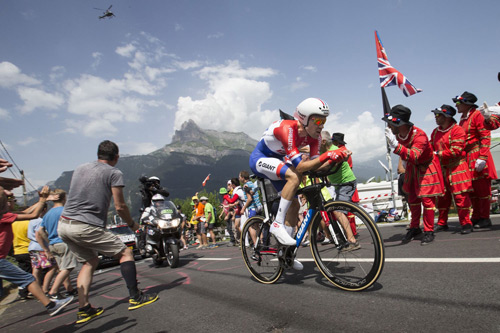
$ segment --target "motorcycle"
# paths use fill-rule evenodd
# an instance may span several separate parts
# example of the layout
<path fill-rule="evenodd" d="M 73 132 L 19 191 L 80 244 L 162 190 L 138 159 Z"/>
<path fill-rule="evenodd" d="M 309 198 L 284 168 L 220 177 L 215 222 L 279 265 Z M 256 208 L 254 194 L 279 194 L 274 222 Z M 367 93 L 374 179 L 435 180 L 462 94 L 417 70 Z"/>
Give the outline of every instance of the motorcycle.
<path fill-rule="evenodd" d="M 145 226 L 146 239 L 145 250 L 152 257 L 153 261 L 156 265 L 161 265 L 165 259 L 170 267 L 175 268 L 179 266 L 179 256 L 181 229 L 181 216 L 176 207 L 171 201 L 161 201 L 158 206 L 149 208 L 149 217 L 142 222 Z"/>

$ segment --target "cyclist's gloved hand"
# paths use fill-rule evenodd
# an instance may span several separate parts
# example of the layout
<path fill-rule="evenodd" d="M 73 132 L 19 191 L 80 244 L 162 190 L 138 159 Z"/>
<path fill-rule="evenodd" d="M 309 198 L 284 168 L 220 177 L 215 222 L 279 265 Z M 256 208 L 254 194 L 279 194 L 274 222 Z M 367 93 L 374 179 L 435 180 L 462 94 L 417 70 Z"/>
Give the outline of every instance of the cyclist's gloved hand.
<path fill-rule="evenodd" d="M 328 161 L 335 162 L 333 163 L 339 162 L 343 160 L 347 157 L 347 152 L 341 149 L 337 149 L 337 150 L 328 151 L 322 154 L 319 158 L 321 163 Z"/>

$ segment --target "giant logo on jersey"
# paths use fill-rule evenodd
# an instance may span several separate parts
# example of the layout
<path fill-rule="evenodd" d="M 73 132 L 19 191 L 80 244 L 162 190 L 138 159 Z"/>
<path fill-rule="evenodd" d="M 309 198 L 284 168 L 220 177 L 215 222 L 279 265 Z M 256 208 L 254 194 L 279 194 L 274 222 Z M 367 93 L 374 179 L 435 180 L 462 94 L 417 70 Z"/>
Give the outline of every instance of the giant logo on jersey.
<path fill-rule="evenodd" d="M 263 162 L 261 161 L 259 161 L 257 165 L 257 166 L 268 170 L 273 172 L 273 170 L 274 172 L 276 168 L 277 167 Z"/>

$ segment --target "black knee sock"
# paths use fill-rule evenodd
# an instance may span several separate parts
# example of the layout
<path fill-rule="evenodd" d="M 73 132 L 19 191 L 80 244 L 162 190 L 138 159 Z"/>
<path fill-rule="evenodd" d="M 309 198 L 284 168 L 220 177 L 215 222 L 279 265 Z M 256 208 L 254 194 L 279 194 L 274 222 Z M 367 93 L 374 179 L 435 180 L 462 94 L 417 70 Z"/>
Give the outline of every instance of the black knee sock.
<path fill-rule="evenodd" d="M 122 275 L 126 283 L 127 287 L 129 291 L 130 297 L 136 297 L 139 292 L 138 288 L 137 287 L 137 282 L 135 261 L 127 261 L 120 264 L 120 267 Z"/>

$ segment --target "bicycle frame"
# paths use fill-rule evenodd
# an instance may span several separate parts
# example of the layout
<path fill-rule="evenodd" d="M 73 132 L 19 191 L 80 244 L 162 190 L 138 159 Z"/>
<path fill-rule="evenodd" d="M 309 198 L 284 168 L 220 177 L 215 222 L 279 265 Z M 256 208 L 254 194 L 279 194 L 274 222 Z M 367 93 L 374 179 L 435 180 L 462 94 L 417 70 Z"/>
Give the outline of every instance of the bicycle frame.
<path fill-rule="evenodd" d="M 305 218 L 302 223 L 295 236 L 296 242 L 296 247 L 293 252 L 294 257 L 305 236 L 310 224 L 318 211 L 320 212 L 323 220 L 333 238 L 334 243 L 338 247 L 341 243 L 337 237 L 329 216 L 324 208 L 324 204 L 326 201 L 318 188 L 324 186 L 331 185 L 328 180 L 323 178 L 323 183 L 311 185 L 318 189 L 311 191 L 314 196 L 306 197 L 312 208 L 309 208 Z M 267 193 L 264 181 L 264 179 L 257 177 L 258 185 L 262 195 L 264 219 L 264 223 L 269 223 L 271 219 L 271 215 L 269 211 Z M 345 240 L 346 237 L 343 228 L 338 221 L 334 221 L 338 224 L 337 228 L 341 233 Z M 297 191 L 301 192 L 302 188 Z"/>

